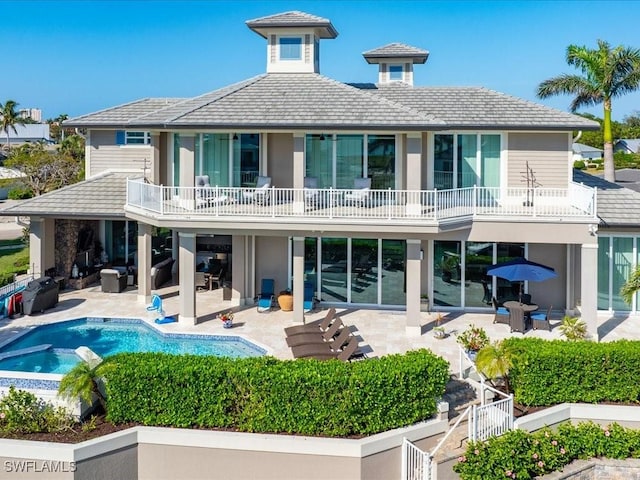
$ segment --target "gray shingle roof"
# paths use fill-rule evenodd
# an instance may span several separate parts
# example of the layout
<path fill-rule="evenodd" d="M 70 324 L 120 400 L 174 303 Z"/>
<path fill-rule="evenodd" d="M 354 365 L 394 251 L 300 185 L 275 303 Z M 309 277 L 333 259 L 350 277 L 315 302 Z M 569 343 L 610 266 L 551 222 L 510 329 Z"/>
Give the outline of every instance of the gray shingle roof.
<path fill-rule="evenodd" d="M 582 183 L 588 186 L 597 188 L 597 215 L 600 219 L 600 226 L 604 228 L 608 227 L 629 228 L 640 228 L 640 193 L 634 191 L 617 184 L 609 182 L 600 177 L 594 176 L 582 171 L 574 169 L 573 174 L 573 182 Z"/>
<path fill-rule="evenodd" d="M 72 118 L 63 122 L 64 126 L 74 127 L 97 126 L 103 125 L 108 126 L 119 125 L 124 126 L 128 121 L 162 109 L 184 100 L 179 98 L 147 98 L 112 107 L 96 112 Z"/>
<path fill-rule="evenodd" d="M 640 152 L 640 139 L 620 139 L 615 142 L 614 149 L 616 151 L 620 150 L 627 151 L 632 153 L 636 153 Z"/>
<path fill-rule="evenodd" d="M 317 74 L 274 73 L 256 77 L 195 98 L 183 101 L 155 111 L 136 116 L 134 112 L 128 117 L 116 108 L 98 113 L 99 125 L 107 124 L 108 115 L 112 115 L 112 127 L 165 128 L 209 127 L 214 128 L 300 128 L 307 127 L 316 129 L 349 128 L 389 129 L 393 128 L 420 129 L 445 126 L 442 122 L 430 115 L 421 113 L 385 98 Z M 96 125 L 91 115 L 81 117 L 83 127 Z"/>
<path fill-rule="evenodd" d="M 335 29 L 330 20 L 325 18 L 298 11 L 291 11 L 263 17 L 247 21 L 246 23 L 249 28 L 264 37 L 263 29 L 267 28 L 298 27 L 321 27 L 321 38 L 333 38 L 337 37 L 338 33 Z"/>
<path fill-rule="evenodd" d="M 414 63 L 425 63 L 429 53 L 428 51 L 401 43 L 391 43 L 384 46 L 364 52 L 363 55 L 368 63 L 378 63 L 378 59 L 385 58 L 412 58 Z"/>
<path fill-rule="evenodd" d="M 91 219 L 106 218 L 124 218 L 124 206 L 126 202 L 126 177 L 140 177 L 140 174 L 128 173 L 106 173 L 78 183 L 23 201 L 0 211 L 0 216 L 37 216 L 63 218 L 87 218 Z"/>
<path fill-rule="evenodd" d="M 521 129 L 599 129 L 599 123 L 578 116 L 481 87 L 414 87 L 398 82 L 386 85 L 366 86 L 367 91 L 372 92 L 421 112 L 442 120 L 451 128 L 498 128 Z"/>

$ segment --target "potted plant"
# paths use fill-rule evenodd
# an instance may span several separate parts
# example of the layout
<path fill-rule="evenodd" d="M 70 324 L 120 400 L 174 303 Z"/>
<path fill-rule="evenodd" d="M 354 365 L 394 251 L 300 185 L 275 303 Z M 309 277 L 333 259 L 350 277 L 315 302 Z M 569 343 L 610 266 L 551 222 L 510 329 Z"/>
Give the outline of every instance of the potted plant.
<path fill-rule="evenodd" d="M 429 299 L 428 295 L 424 294 L 422 294 L 420 298 L 421 307 L 421 311 L 424 311 L 429 312 Z"/>
<path fill-rule="evenodd" d="M 440 263 L 441 277 L 444 282 L 450 283 L 457 274 L 459 266 L 459 259 L 457 255 L 453 254 L 445 254 L 442 258 Z"/>
<path fill-rule="evenodd" d="M 442 314 L 438 312 L 435 322 L 435 326 L 433 329 L 433 334 L 436 339 L 443 339 L 446 337 L 446 333 L 445 329 L 441 324 L 443 319 L 442 318 Z"/>
<path fill-rule="evenodd" d="M 233 324 L 233 320 L 234 314 L 230 311 L 226 312 L 225 312 L 218 315 L 217 318 L 223 322 L 223 328 L 232 328 Z"/>
<path fill-rule="evenodd" d="M 473 324 L 470 324 L 468 328 L 459 334 L 457 336 L 457 341 L 463 348 L 471 360 L 474 360 L 477 352 L 487 345 L 489 344 L 489 339 L 485 330 L 481 327 L 477 327 Z"/>

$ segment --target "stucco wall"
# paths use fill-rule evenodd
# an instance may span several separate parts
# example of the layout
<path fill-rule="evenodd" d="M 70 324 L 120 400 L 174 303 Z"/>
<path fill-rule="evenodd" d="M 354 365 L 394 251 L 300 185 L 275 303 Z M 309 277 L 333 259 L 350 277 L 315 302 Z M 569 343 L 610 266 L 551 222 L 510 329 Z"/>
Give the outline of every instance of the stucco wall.
<path fill-rule="evenodd" d="M 540 306 L 540 311 L 545 311 L 550 305 L 555 309 L 566 309 L 566 246 L 557 244 L 529 244 L 529 260 L 553 267 L 558 274 L 556 278 L 540 282 L 529 282 L 529 292 L 532 296 L 533 301 Z"/>
<path fill-rule="evenodd" d="M 290 133 L 270 133 L 268 136 L 268 174 L 272 179 L 272 186 L 280 188 L 293 188 L 293 135 Z"/>
<path fill-rule="evenodd" d="M 74 480 L 113 480 L 118 479 L 125 480 L 138 478 L 138 447 L 133 445 L 77 462 Z"/>
<path fill-rule="evenodd" d="M 261 280 L 264 278 L 273 278 L 275 281 L 275 291 L 276 295 L 287 287 L 287 269 L 288 263 L 287 254 L 288 250 L 288 237 L 271 237 L 259 236 L 255 238 L 256 252 L 256 274 L 255 278 L 256 284 L 256 292 L 260 293 Z"/>
<path fill-rule="evenodd" d="M 508 185 L 512 187 L 526 187 L 525 173 L 527 161 L 532 170 L 538 185 L 545 188 L 566 188 L 569 180 L 569 154 L 571 150 L 570 137 L 567 133 L 508 133 Z"/>
<path fill-rule="evenodd" d="M 90 147 L 89 151 L 90 157 L 89 166 L 86 176 L 93 176 L 108 170 L 121 171 L 129 170 L 133 171 L 138 170 L 142 175 L 145 157 L 149 163 L 154 159 L 152 146 L 136 145 L 130 145 L 126 146 L 120 145 L 116 145 L 116 132 L 113 130 L 92 130 L 90 138 Z"/>

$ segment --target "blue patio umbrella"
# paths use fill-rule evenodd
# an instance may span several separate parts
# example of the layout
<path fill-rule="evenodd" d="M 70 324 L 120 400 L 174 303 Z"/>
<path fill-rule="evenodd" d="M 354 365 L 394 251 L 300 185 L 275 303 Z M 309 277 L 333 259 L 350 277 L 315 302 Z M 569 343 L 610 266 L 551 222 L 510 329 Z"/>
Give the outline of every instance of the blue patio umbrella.
<path fill-rule="evenodd" d="M 487 275 L 500 277 L 510 281 L 520 281 L 518 282 L 531 281 L 538 282 L 557 277 L 557 274 L 553 268 L 537 263 L 533 262 L 521 257 L 501 263 L 495 264 L 488 268 Z M 519 294 L 522 295 L 522 283 Z"/>

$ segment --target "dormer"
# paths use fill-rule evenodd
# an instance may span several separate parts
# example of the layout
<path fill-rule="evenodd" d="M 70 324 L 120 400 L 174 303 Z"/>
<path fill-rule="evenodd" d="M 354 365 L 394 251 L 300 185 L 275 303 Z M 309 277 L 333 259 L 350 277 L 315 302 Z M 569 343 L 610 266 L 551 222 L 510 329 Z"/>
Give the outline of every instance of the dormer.
<path fill-rule="evenodd" d="M 320 55 L 319 44 L 321 39 L 332 39 L 337 37 L 338 33 L 328 19 L 297 11 L 292 11 L 247 21 L 246 23 L 249 28 L 267 40 L 267 73 L 319 73 L 319 59 Z"/>
<path fill-rule="evenodd" d="M 424 64 L 428 58 L 429 52 L 425 50 L 400 43 L 392 43 L 363 53 L 365 60 L 370 64 L 379 64 L 379 72 L 378 83 L 383 84 L 387 84 L 395 82 L 403 82 L 413 86 L 413 64 Z"/>

